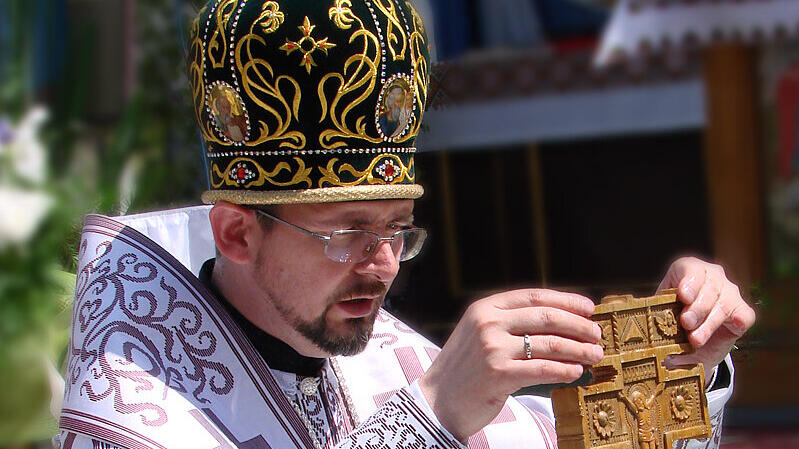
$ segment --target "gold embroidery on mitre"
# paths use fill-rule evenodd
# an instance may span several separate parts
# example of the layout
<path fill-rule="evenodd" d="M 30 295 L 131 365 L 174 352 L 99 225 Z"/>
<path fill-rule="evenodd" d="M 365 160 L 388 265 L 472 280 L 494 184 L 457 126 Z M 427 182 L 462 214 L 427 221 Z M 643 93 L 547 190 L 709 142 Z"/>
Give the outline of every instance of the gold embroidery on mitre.
<path fill-rule="evenodd" d="M 260 186 L 267 182 L 276 186 L 292 186 L 305 183 L 309 189 L 313 185 L 309 175 L 313 168 L 306 168 L 304 161 L 298 157 L 292 158 L 297 164 L 297 168 L 293 170 L 289 164 L 284 161 L 277 163 L 271 171 L 266 171 L 258 162 L 249 158 L 239 157 L 232 160 L 223 172 L 215 162 L 211 165 L 212 179 L 211 184 L 213 188 L 218 189 L 223 186 L 236 187 L 244 189 Z M 277 181 L 277 176 L 286 169 L 292 177 L 289 181 Z M 219 181 L 217 183 L 213 179 L 214 174 Z"/>
<path fill-rule="evenodd" d="M 310 74 L 312 66 L 316 66 L 312 55 L 315 50 L 320 49 L 326 56 L 328 53 L 328 49 L 335 47 L 337 45 L 329 41 L 327 37 L 317 40 L 310 35 L 316 26 L 311 24 L 307 15 L 305 17 L 302 25 L 298 26 L 303 35 L 299 41 L 290 41 L 287 37 L 285 42 L 279 49 L 286 52 L 287 56 L 296 50 L 300 51 L 303 55 L 300 62 L 299 66 L 305 66 L 307 73 Z"/>
<path fill-rule="evenodd" d="M 382 142 L 382 138 L 367 135 L 366 130 L 367 119 L 365 115 L 358 116 L 353 120 L 348 120 L 348 113 L 371 96 L 375 88 L 378 68 L 381 60 L 381 47 L 379 37 L 366 28 L 362 20 L 352 13 L 350 0 L 336 0 L 335 6 L 329 9 L 329 17 L 339 29 L 350 29 L 355 21 L 360 27 L 351 34 L 349 44 L 354 47 L 356 40 L 362 40 L 363 44 L 361 52 L 352 54 L 345 62 L 341 73 L 331 72 L 323 76 L 318 84 L 317 91 L 321 108 L 320 124 L 329 114 L 333 127 L 323 130 L 319 136 L 319 143 L 322 148 L 331 149 L 346 147 L 348 143 L 338 139 L 347 138 L 357 138 L 374 143 Z M 331 80 L 336 81 L 335 96 L 328 100 L 324 85 Z M 345 103 L 342 98 L 350 98 L 356 96 Z"/>
<path fill-rule="evenodd" d="M 415 9 L 411 3 L 411 2 L 406 0 L 405 3 L 407 7 L 410 11 L 413 19 L 414 28 L 414 32 L 421 33 L 425 33 L 423 21 L 421 17 Z"/>
<path fill-rule="evenodd" d="M 302 91 L 298 83 L 293 77 L 286 75 L 274 76 L 274 71 L 270 63 L 262 58 L 253 57 L 253 47 L 257 45 L 267 46 L 265 39 L 256 32 L 256 26 L 262 22 L 256 21 L 251 25 L 248 34 L 241 38 L 235 48 L 235 62 L 240 78 L 241 86 L 249 99 L 259 108 L 262 116 L 271 116 L 272 128 L 262 119 L 253 127 L 258 129 L 257 136 L 250 139 L 245 145 L 256 146 L 268 141 L 282 141 L 277 146 L 297 149 L 305 147 L 307 137 L 301 132 L 296 130 L 288 131 L 293 117 L 298 117 Z M 266 80 L 270 79 L 274 80 L 271 84 Z M 259 54 L 256 48 L 255 53 Z"/>
<path fill-rule="evenodd" d="M 237 0 L 222 0 L 216 6 L 216 27 L 213 31 L 207 47 L 207 54 L 213 68 L 220 68 L 224 67 L 226 57 L 225 57 L 227 45 L 225 32 L 228 23 L 235 10 Z"/>
<path fill-rule="evenodd" d="M 277 30 L 284 20 L 284 16 L 283 12 L 279 11 L 279 6 L 277 2 L 273 1 L 268 1 L 263 4 L 261 14 L 256 21 L 256 22 L 260 23 L 265 34 L 271 33 Z"/>
<path fill-rule="evenodd" d="M 374 3 L 387 19 L 386 32 L 386 36 L 388 43 L 389 50 L 394 61 L 405 59 L 405 53 L 407 48 L 408 38 L 404 28 L 397 15 L 397 8 L 392 0 L 387 0 L 387 4 L 383 4 L 383 0 L 374 0 Z M 401 45 L 399 52 L 394 48 L 397 44 Z"/>
<path fill-rule="evenodd" d="M 387 199 L 417 199 L 423 195 L 424 190 L 419 184 L 399 184 L 395 185 L 366 185 L 287 190 L 271 190 L 267 191 L 253 190 L 211 190 L 203 192 L 201 196 L 203 203 L 210 204 L 220 201 L 228 201 L 238 204 L 275 204 L 324 203 L 348 201 L 380 200 Z"/>
<path fill-rule="evenodd" d="M 219 0 L 210 12 L 211 17 L 204 33 L 200 24 L 192 34 L 198 41 L 192 40 L 192 61 L 189 69 L 200 127 L 207 142 L 226 146 L 231 140 L 243 146 L 254 147 L 272 140 L 281 148 L 302 149 L 306 147 L 306 135 L 293 126 L 298 118 L 302 95 L 300 85 L 294 77 L 275 72 L 268 61 L 258 57 L 260 46 L 267 47 L 267 34 L 276 32 L 288 18 L 277 1 L 268 1 L 260 5 L 260 16 L 252 23 L 249 32 L 235 42 L 225 31 L 233 22 L 239 3 L 235 0 Z M 295 42 L 288 39 L 280 48 L 287 56 L 295 52 L 300 54 L 299 65 L 309 73 L 319 60 L 318 47 L 325 54 L 337 45 L 348 45 L 348 57 L 344 59 L 340 68 L 324 74 L 318 83 L 317 90 L 321 111 L 319 122 L 324 126 L 318 137 L 319 147 L 326 149 L 341 149 L 353 144 L 347 140 L 354 138 L 373 143 L 387 141 L 379 132 L 371 131 L 372 114 L 359 112 L 365 102 L 372 103 L 381 80 L 381 47 L 385 58 L 404 59 L 412 64 L 410 79 L 415 106 L 414 117 L 409 126 L 394 138 L 393 142 L 406 142 L 416 137 L 420 126 L 421 106 L 426 100 L 429 81 L 427 60 L 422 56 L 427 47 L 423 26 L 410 4 L 384 0 L 373 3 L 378 19 L 387 20 L 379 34 L 365 26 L 364 21 L 352 11 L 352 0 L 332 0 L 328 13 L 331 24 L 342 30 L 349 30 L 349 38 L 345 44 L 329 42 L 328 36 L 318 40 L 320 32 L 307 16 L 300 27 L 301 34 Z M 207 90 L 202 74 L 212 67 L 225 67 L 228 46 L 234 53 L 234 82 L 239 75 L 236 92 L 246 100 L 247 109 L 259 112 L 251 117 L 249 137 L 243 141 L 222 137 L 215 129 L 214 117 L 208 114 L 204 102 Z"/>
<path fill-rule="evenodd" d="M 348 163 L 341 164 L 337 169 L 335 166 L 339 158 L 331 158 L 326 167 L 318 167 L 324 176 L 319 180 L 318 187 L 324 187 L 325 185 L 338 186 L 353 186 L 361 184 L 394 184 L 402 182 L 407 179 L 410 182 L 414 182 L 415 176 L 410 173 L 413 168 L 414 162 L 412 158 L 406 167 L 398 156 L 390 154 L 384 154 L 373 158 L 367 168 L 361 171 L 355 169 L 355 167 Z M 376 168 L 380 162 L 384 162 L 384 166 L 390 164 L 391 170 L 390 176 L 386 176 L 386 168 L 382 169 L 382 175 Z M 348 173 L 356 179 L 353 181 L 342 181 L 340 176 L 344 173 Z M 379 176 L 373 176 L 376 172 Z"/>
<path fill-rule="evenodd" d="M 414 28 L 409 37 L 411 63 L 413 66 L 413 74 L 414 90 L 417 105 L 425 105 L 428 93 L 429 77 L 429 73 L 428 60 L 423 57 L 424 51 L 429 51 L 423 24 L 420 16 L 409 2 L 405 2 L 413 17 L 412 23 Z M 418 134 L 422 121 L 423 106 L 418 109 L 420 115 L 411 126 L 410 130 L 395 142 L 404 142 L 414 137 Z"/>
<path fill-rule="evenodd" d="M 347 29 L 351 28 L 351 23 L 356 20 L 356 18 L 350 9 L 352 5 L 350 0 L 335 0 L 335 6 L 329 8 L 329 17 L 339 29 Z"/>
<path fill-rule="evenodd" d="M 206 111 L 205 102 L 206 93 L 203 74 L 205 69 L 205 52 L 200 31 L 200 24 L 199 20 L 193 23 L 190 33 L 191 42 L 189 51 L 191 56 L 188 69 L 196 119 L 203 135 L 204 139 L 208 142 L 216 143 L 224 145 L 226 143 L 212 131 L 212 126 L 210 122 L 210 117 L 206 120 L 202 113 Z"/>

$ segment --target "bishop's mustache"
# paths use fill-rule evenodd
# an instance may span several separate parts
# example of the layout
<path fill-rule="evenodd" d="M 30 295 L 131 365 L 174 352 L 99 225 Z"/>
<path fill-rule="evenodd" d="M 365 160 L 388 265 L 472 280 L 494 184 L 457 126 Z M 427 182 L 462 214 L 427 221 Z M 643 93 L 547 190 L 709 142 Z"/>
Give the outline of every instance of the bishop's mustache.
<path fill-rule="evenodd" d="M 346 290 L 339 294 L 335 295 L 336 301 L 346 301 L 361 298 L 369 297 L 369 298 L 377 296 L 383 297 L 387 291 L 388 286 L 379 281 L 374 280 L 372 281 L 360 281 L 349 287 Z"/>

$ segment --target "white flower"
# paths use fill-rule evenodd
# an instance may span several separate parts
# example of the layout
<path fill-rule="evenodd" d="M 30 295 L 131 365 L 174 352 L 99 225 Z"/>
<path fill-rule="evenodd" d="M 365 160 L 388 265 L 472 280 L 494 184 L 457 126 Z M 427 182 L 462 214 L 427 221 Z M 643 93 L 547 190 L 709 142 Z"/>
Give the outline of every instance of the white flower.
<path fill-rule="evenodd" d="M 9 245 L 26 242 L 33 234 L 51 207 L 54 199 L 45 193 L 20 189 L 18 188 L 0 185 L 0 202 L 3 206 L 0 210 L 0 251 Z"/>
<path fill-rule="evenodd" d="M 35 106 L 29 110 L 16 127 L 6 131 L 6 138 L 0 141 L 0 157 L 9 163 L 13 173 L 21 178 L 37 185 L 41 184 L 46 178 L 47 152 L 39 137 L 40 128 L 47 119 L 49 114 L 43 106 Z"/>

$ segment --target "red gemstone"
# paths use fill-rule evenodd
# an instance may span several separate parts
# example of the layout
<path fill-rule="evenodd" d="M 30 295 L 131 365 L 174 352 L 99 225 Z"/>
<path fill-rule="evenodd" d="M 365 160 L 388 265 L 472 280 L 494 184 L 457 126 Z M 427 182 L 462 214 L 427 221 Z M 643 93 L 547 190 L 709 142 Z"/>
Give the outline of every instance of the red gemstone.
<path fill-rule="evenodd" d="M 244 167 L 238 167 L 237 170 L 237 177 L 240 181 L 241 180 L 245 179 L 246 175 L 246 171 Z"/>
<path fill-rule="evenodd" d="M 393 177 L 395 173 L 395 171 L 394 166 L 390 164 L 386 164 L 385 167 L 384 172 L 386 177 L 389 178 Z"/>

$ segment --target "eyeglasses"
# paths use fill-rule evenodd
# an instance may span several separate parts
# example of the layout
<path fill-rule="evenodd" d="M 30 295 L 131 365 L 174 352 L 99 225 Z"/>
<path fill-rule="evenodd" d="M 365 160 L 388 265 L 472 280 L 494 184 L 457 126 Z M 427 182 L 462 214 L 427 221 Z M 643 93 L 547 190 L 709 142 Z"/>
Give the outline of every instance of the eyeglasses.
<path fill-rule="evenodd" d="M 421 228 L 411 228 L 398 230 L 389 237 L 382 237 L 377 233 L 365 230 L 336 230 L 327 235 L 316 233 L 285 221 L 258 209 L 253 209 L 258 213 L 273 220 L 302 232 L 323 241 L 325 246 L 324 251 L 327 257 L 336 262 L 343 263 L 360 263 L 373 255 L 378 245 L 382 242 L 389 242 L 394 254 L 400 262 L 408 260 L 419 254 L 427 235 L 426 231 Z"/>

